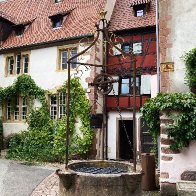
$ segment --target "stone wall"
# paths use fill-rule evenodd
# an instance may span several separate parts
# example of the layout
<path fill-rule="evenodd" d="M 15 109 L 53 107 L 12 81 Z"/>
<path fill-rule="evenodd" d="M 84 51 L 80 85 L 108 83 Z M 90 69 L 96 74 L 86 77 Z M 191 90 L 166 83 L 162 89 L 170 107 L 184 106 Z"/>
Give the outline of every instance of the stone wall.
<path fill-rule="evenodd" d="M 169 195 L 171 196 L 176 194 L 176 183 L 182 180 L 191 180 L 196 178 L 196 158 L 195 154 L 196 150 L 196 141 L 192 141 L 189 146 L 188 148 L 185 148 L 180 151 L 175 151 L 170 149 L 170 144 L 175 141 L 168 138 L 167 134 L 167 130 L 166 126 L 174 122 L 164 114 L 160 117 L 161 122 L 160 127 L 160 160 L 160 179 L 161 195 Z"/>

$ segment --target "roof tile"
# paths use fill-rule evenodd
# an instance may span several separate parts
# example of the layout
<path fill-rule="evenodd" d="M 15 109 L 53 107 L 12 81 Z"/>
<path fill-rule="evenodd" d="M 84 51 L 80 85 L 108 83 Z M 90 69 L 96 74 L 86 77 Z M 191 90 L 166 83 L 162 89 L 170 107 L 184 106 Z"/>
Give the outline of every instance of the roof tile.
<path fill-rule="evenodd" d="M 6 2 L 0 3 L 0 8 L 2 17 L 9 16 L 10 20 L 14 21 L 15 24 L 23 24 L 28 21 L 32 22 L 25 30 L 24 34 L 21 36 L 15 36 L 14 32 L 10 35 L 8 39 L 1 45 L 0 50 L 31 45 L 63 39 L 71 37 L 75 37 L 83 35 L 92 34 L 95 30 L 95 24 L 99 18 L 99 11 L 105 7 L 106 0 L 64 0 L 60 3 L 56 3 L 52 0 L 7 0 Z M 72 10 L 63 22 L 62 27 L 55 29 L 52 28 L 52 24 L 49 16 L 51 16 L 60 13 L 64 13 L 69 11 Z"/>
<path fill-rule="evenodd" d="M 134 14 L 134 9 L 132 6 L 133 4 L 138 3 L 143 3 L 145 4 L 147 0 L 116 0 L 116 4 L 114 9 L 110 23 L 110 31 L 116 31 L 132 29 L 140 28 L 144 27 L 153 26 L 157 23 L 155 23 L 156 11 L 156 4 L 155 0 L 151 0 L 150 3 L 149 9 L 145 15 L 146 16 L 140 17 L 135 17 Z"/>

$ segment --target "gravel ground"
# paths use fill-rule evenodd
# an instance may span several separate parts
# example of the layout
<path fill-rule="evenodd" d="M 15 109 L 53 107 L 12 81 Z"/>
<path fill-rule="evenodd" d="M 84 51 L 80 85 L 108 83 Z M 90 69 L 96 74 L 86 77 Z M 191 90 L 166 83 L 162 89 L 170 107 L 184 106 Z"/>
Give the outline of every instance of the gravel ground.
<path fill-rule="evenodd" d="M 142 196 L 160 196 L 160 191 L 143 191 L 142 194 Z"/>

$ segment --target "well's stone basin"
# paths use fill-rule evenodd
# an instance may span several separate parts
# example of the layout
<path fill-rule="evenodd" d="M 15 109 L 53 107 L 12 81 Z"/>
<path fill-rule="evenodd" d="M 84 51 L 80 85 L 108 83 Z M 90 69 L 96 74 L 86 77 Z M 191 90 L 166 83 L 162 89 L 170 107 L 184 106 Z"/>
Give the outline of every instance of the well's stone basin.
<path fill-rule="evenodd" d="M 68 166 L 69 169 L 65 171 L 57 170 L 56 173 L 59 177 L 59 196 L 132 196 L 130 195 L 137 196 L 141 196 L 141 176 L 142 176 L 141 172 L 133 172 L 131 164 L 126 163 L 122 162 L 110 161 L 80 161 L 72 163 Z M 121 172 L 117 174 L 95 174 L 91 173 L 79 172 L 77 170 L 82 167 L 89 168 L 93 167 L 104 168 L 118 168 Z"/>

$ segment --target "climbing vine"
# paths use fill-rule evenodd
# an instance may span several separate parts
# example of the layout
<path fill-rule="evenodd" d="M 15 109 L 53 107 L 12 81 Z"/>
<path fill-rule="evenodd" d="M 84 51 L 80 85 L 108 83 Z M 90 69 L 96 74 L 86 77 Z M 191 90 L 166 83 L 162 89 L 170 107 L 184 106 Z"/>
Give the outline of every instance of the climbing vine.
<path fill-rule="evenodd" d="M 190 88 L 195 87 L 196 87 L 196 48 L 193 48 L 193 49 L 186 53 L 183 57 L 184 63 L 185 61 L 186 71 L 186 75 L 185 80 L 187 84 L 188 84 Z"/>
<path fill-rule="evenodd" d="M 168 133 L 168 136 L 174 140 L 170 147 L 178 150 L 188 146 L 191 140 L 196 140 L 196 95 L 192 93 L 186 93 L 188 94 L 180 93 L 174 93 L 172 94 L 160 94 L 156 97 L 147 101 L 144 106 L 141 110 L 143 116 L 150 129 L 152 135 L 155 141 L 157 141 L 157 137 L 160 132 L 160 124 L 159 115 L 161 111 L 166 111 L 168 116 L 174 120 L 174 124 L 168 125 L 167 129 Z M 175 116 L 173 112 L 176 112 Z"/>
<path fill-rule="evenodd" d="M 87 152 L 92 143 L 93 132 L 92 131 L 90 125 L 90 115 L 89 117 L 90 111 L 90 105 L 89 101 L 86 96 L 85 92 L 80 83 L 79 78 L 75 78 L 71 79 L 70 90 L 71 97 L 70 106 L 70 112 L 71 110 L 70 117 L 70 128 L 72 133 L 76 133 L 72 139 L 72 141 L 74 141 L 70 147 L 71 147 L 71 151 L 77 153 L 82 154 Z M 81 134 L 77 134 L 75 128 L 75 124 L 76 120 L 81 121 L 81 126 L 80 128 Z M 62 89 L 67 89 L 67 82 L 63 87 Z"/>
<path fill-rule="evenodd" d="M 45 95 L 46 91 L 37 86 L 32 78 L 28 75 L 20 75 L 17 79 L 12 85 L 5 88 L 0 88 L 0 100 L 3 101 L 9 98 L 13 98 L 19 94 L 27 98 L 30 103 L 30 108 L 27 115 L 28 129 L 19 133 L 12 135 L 9 145 L 10 146 L 9 150 L 8 157 L 13 158 L 26 160 L 31 161 L 63 161 L 65 157 L 65 153 L 66 117 L 59 119 L 55 121 L 51 119 L 50 114 Z M 84 154 L 88 152 L 91 146 L 92 142 L 93 133 L 90 128 L 90 124 L 89 113 L 90 105 L 88 100 L 78 78 L 73 78 L 71 81 L 71 101 L 70 124 L 71 131 L 70 140 L 70 154 Z M 39 108 L 34 108 L 32 103 L 35 98 L 39 100 L 43 105 Z M 81 121 L 80 132 L 81 133 L 77 133 L 75 126 L 76 120 Z M 61 91 L 66 91 L 67 84 L 65 83 L 62 87 Z M 14 112 L 14 100 L 12 106 Z"/>

